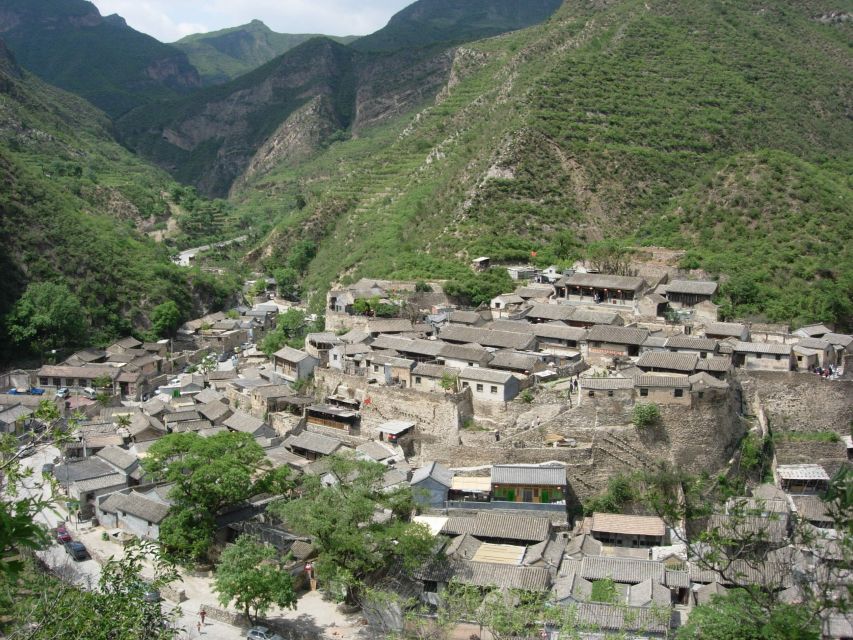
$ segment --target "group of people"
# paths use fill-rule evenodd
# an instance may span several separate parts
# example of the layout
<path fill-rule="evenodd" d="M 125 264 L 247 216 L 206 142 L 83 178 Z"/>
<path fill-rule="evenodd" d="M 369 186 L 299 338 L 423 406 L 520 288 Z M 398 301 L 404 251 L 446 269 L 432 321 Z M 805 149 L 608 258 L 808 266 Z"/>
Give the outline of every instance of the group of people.
<path fill-rule="evenodd" d="M 819 376 L 823 378 L 829 378 L 835 376 L 837 372 L 835 365 L 830 364 L 825 367 L 815 366 L 812 371 Z"/>

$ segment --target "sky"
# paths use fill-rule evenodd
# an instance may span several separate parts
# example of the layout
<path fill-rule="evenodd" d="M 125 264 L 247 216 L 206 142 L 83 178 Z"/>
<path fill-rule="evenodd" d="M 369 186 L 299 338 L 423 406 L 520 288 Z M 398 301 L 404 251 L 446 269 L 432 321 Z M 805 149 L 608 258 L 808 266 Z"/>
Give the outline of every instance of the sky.
<path fill-rule="evenodd" d="M 254 19 L 261 20 L 274 31 L 285 33 L 319 33 L 329 35 L 366 35 L 384 26 L 392 15 L 415 0 L 92 0 L 102 15 L 119 14 L 135 29 L 148 34 L 163 42 L 172 42 L 186 35 L 242 25 Z"/>

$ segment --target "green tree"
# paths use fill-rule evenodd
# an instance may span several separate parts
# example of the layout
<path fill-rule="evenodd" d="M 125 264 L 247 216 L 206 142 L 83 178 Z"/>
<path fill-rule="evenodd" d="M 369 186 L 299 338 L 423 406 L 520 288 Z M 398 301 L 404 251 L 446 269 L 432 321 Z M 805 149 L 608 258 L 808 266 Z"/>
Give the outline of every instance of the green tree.
<path fill-rule="evenodd" d="M 145 471 L 155 478 L 174 483 L 170 495 L 173 505 L 161 528 L 160 541 L 170 553 L 183 561 L 205 559 L 213 539 L 216 517 L 223 509 L 261 493 L 282 494 L 292 487 L 288 467 L 271 469 L 262 449 L 249 434 L 237 432 L 223 432 L 208 438 L 202 437 L 195 433 L 178 433 L 167 435 L 152 446 L 142 464 Z"/>
<path fill-rule="evenodd" d="M 15 304 L 6 321 L 7 330 L 12 340 L 19 346 L 41 355 L 47 351 L 62 346 L 74 346 L 80 344 L 86 336 L 87 325 L 83 308 L 79 300 L 64 283 L 44 283 L 30 283 L 22 296 Z"/>
<path fill-rule="evenodd" d="M 440 379 L 439 384 L 445 391 L 451 392 L 456 391 L 458 382 L 458 376 L 445 372 Z"/>
<path fill-rule="evenodd" d="M 272 275 L 276 280 L 277 289 L 280 295 L 287 296 L 291 296 L 298 293 L 298 283 L 299 275 L 297 271 L 290 267 L 282 267 L 274 270 Z"/>
<path fill-rule="evenodd" d="M 506 269 L 495 267 L 481 273 L 468 272 L 450 280 L 444 285 L 444 290 L 447 295 L 458 299 L 465 304 L 476 306 L 489 302 L 498 295 L 513 291 L 517 284 L 509 276 Z"/>
<path fill-rule="evenodd" d="M 659 423 L 661 416 L 658 406 L 654 404 L 636 404 L 633 409 L 632 414 L 632 422 L 637 429 L 645 429 L 653 426 Z"/>
<path fill-rule="evenodd" d="M 606 274 L 623 275 L 633 275 L 630 265 L 631 258 L 634 252 L 622 242 L 614 240 L 607 240 L 593 243 L 587 247 L 587 258 L 594 269 Z"/>
<path fill-rule="evenodd" d="M 579 250 L 580 244 L 573 233 L 567 229 L 556 234 L 552 242 L 553 252 L 556 257 L 563 261 L 569 261 L 579 257 Z"/>
<path fill-rule="evenodd" d="M 356 604 L 365 578 L 384 567 L 400 564 L 409 569 L 417 568 L 432 552 L 435 540 L 426 528 L 408 520 L 414 506 L 411 489 L 407 487 L 391 492 L 383 490 L 383 476 L 387 470 L 382 464 L 341 456 L 330 456 L 328 469 L 338 481 L 327 487 L 316 475 L 304 478 L 299 499 L 274 503 L 270 507 L 270 511 L 287 522 L 294 531 L 312 537 L 318 556 L 315 565 L 319 579 L 327 581 L 333 590 L 340 590 L 347 602 Z M 379 523 L 374 518 L 376 509 L 389 509 L 392 515 L 387 521 Z"/>
<path fill-rule="evenodd" d="M 746 591 L 738 589 L 724 595 L 714 595 L 709 603 L 698 606 L 691 611 L 688 621 L 677 633 L 677 640 L 817 640 L 821 637 L 819 620 L 811 615 L 807 608 L 781 603 L 769 610 L 762 608 Z"/>
<path fill-rule="evenodd" d="M 183 320 L 182 314 L 177 304 L 172 299 L 155 306 L 151 314 L 152 329 L 157 336 L 162 337 L 173 336 Z"/>
<path fill-rule="evenodd" d="M 251 623 L 255 624 L 259 616 L 264 616 L 272 605 L 287 608 L 295 608 L 296 600 L 292 577 L 278 562 L 279 554 L 275 548 L 247 535 L 242 535 L 223 552 L 214 580 L 214 588 L 218 595 L 219 601 L 224 607 L 233 601 L 238 609 L 242 610 Z"/>
<path fill-rule="evenodd" d="M 304 312 L 292 308 L 278 316 L 276 328 L 267 334 L 260 345 L 262 351 L 270 357 L 284 345 L 300 348 L 304 346 L 304 339 L 308 329 Z"/>

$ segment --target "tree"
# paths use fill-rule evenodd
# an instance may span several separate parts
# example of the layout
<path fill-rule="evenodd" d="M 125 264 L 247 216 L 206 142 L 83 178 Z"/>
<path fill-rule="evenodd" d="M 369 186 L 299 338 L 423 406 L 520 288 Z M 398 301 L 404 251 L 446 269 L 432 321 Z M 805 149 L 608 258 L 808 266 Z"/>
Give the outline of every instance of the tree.
<path fill-rule="evenodd" d="M 630 266 L 630 261 L 634 251 L 617 240 L 607 240 L 590 244 L 587 249 L 587 258 L 593 268 L 602 273 L 627 276 L 635 274 Z"/>
<path fill-rule="evenodd" d="M 495 296 L 513 291 L 517 284 L 509 276 L 506 269 L 496 267 L 480 273 L 467 272 L 463 275 L 450 280 L 444 285 L 444 290 L 447 295 L 458 299 L 464 303 L 474 306 L 490 302 Z"/>
<path fill-rule="evenodd" d="M 819 620 L 810 616 L 809 610 L 798 606 L 781 603 L 769 610 L 760 607 L 746 591 L 738 589 L 724 595 L 714 595 L 709 603 L 698 606 L 691 612 L 688 621 L 677 633 L 677 640 L 762 640 L 766 639 L 781 640 L 817 640 L 821 637 Z"/>
<path fill-rule="evenodd" d="M 80 344 L 85 337 L 87 325 L 83 308 L 79 300 L 65 284 L 44 282 L 29 284 L 21 298 L 16 302 L 6 321 L 7 329 L 12 341 L 36 354 L 43 355 L 46 351 L 63 346 L 72 346 Z"/>
<path fill-rule="evenodd" d="M 291 575 L 281 567 L 277 561 L 279 555 L 275 548 L 248 535 L 242 535 L 223 552 L 214 580 L 214 588 L 218 593 L 219 602 L 225 607 L 234 600 L 236 607 L 243 611 L 251 623 L 255 624 L 259 616 L 264 616 L 272 604 L 285 608 L 295 608 L 296 598 Z"/>
<path fill-rule="evenodd" d="M 301 488 L 301 497 L 289 501 L 283 500 L 270 505 L 270 511 L 287 522 L 295 532 L 312 537 L 318 558 L 315 564 L 318 578 L 326 581 L 351 604 L 357 603 L 364 579 L 380 569 L 397 564 L 412 570 L 433 552 L 434 539 L 426 528 L 408 520 L 414 506 L 411 489 L 407 487 L 390 492 L 383 490 L 383 476 L 387 470 L 382 464 L 341 456 L 330 456 L 329 471 L 338 481 L 327 487 L 317 476 L 306 477 Z M 377 509 L 389 509 L 392 517 L 384 522 L 376 522 L 374 516 Z"/>
<path fill-rule="evenodd" d="M 273 276 L 276 280 L 276 284 L 279 294 L 285 296 L 292 296 L 297 293 L 297 288 L 299 276 L 298 272 L 294 269 L 290 267 L 281 267 L 273 271 Z"/>
<path fill-rule="evenodd" d="M 151 314 L 152 329 L 157 336 L 162 337 L 172 336 L 181 324 L 182 319 L 182 314 L 177 304 L 173 300 L 169 300 L 154 307 Z"/>
<path fill-rule="evenodd" d="M 573 233 L 569 230 L 565 230 L 555 234 L 552 244 L 554 255 L 559 259 L 565 261 L 571 260 L 579 256 L 579 250 L 580 244 Z"/>
<path fill-rule="evenodd" d="M 444 391 L 452 392 L 456 391 L 458 382 L 458 376 L 445 372 L 440 379 L 439 384 Z"/>
<path fill-rule="evenodd" d="M 643 429 L 651 427 L 655 425 L 660 421 L 661 415 L 658 406 L 654 404 L 636 404 L 633 409 L 632 414 L 632 421 L 635 427 L 639 429 Z"/>
<path fill-rule="evenodd" d="M 305 314 L 301 310 L 290 308 L 285 313 L 278 316 L 276 328 L 267 334 L 261 343 L 261 349 L 269 358 L 284 345 L 300 348 L 304 346 L 304 340 L 307 330 Z"/>
<path fill-rule="evenodd" d="M 144 470 L 155 478 L 174 483 L 170 496 L 174 503 L 161 528 L 160 540 L 168 551 L 183 561 L 205 559 L 213 539 L 216 517 L 223 509 L 261 493 L 282 494 L 292 487 L 288 467 L 271 469 L 262 449 L 249 434 L 237 432 L 222 432 L 206 439 L 195 433 L 179 433 L 169 434 L 155 443 L 142 463 Z"/>

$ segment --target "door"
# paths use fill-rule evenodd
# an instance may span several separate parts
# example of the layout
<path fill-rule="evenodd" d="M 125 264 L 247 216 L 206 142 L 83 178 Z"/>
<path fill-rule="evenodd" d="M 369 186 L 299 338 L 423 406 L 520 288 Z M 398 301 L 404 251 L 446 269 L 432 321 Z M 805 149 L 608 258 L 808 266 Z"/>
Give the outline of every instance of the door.
<path fill-rule="evenodd" d="M 533 489 L 531 488 L 524 488 L 523 491 L 523 502 L 529 502 L 527 503 L 533 502 Z"/>

